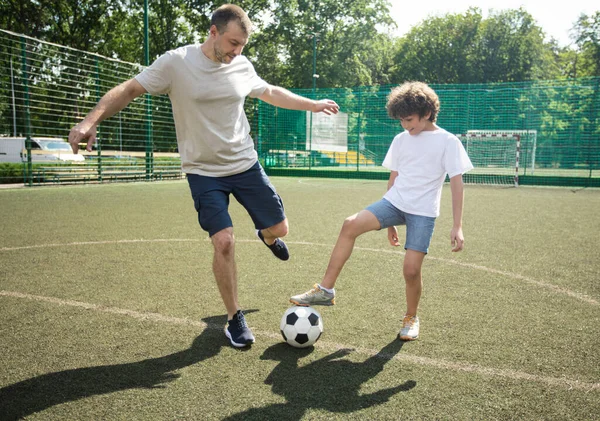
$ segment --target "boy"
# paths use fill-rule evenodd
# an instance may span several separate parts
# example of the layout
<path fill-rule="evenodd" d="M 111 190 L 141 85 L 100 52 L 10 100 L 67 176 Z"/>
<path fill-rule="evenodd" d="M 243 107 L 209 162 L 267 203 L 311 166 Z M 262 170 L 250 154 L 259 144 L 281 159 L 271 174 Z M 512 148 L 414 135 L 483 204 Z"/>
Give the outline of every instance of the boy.
<path fill-rule="evenodd" d="M 447 174 L 449 176 L 452 196 L 453 226 L 450 236 L 452 251 L 457 252 L 463 249 L 462 217 L 464 193 L 462 175 L 473 167 L 459 139 L 435 124 L 440 106 L 437 94 L 423 82 L 407 82 L 393 89 L 389 95 L 386 107 L 390 118 L 399 120 L 405 131 L 394 138 L 382 165 L 391 170 L 386 193 L 381 200 L 345 220 L 333 251 L 322 282 L 306 293 L 291 297 L 290 301 L 297 305 L 333 305 L 335 294 L 334 285 L 344 265 L 351 255 L 356 238 L 366 232 L 388 228 L 388 241 L 393 246 L 400 246 L 396 225 L 406 225 L 406 238 L 403 270 L 406 286 L 406 300 L 407 306 L 399 336 L 403 340 L 415 340 L 419 334 L 419 320 L 417 312 L 422 290 L 422 264 L 429 247 L 436 218 L 439 214 L 442 187 Z"/>

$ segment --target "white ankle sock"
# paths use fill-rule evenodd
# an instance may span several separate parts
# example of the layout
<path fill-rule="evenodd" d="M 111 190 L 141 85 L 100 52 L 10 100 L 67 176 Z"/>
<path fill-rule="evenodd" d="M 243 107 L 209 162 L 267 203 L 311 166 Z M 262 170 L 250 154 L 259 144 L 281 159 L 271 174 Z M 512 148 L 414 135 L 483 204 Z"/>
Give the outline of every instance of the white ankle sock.
<path fill-rule="evenodd" d="M 329 289 L 324 287 L 319 284 L 319 288 L 331 294 L 334 294 L 335 292 L 335 288 Z"/>

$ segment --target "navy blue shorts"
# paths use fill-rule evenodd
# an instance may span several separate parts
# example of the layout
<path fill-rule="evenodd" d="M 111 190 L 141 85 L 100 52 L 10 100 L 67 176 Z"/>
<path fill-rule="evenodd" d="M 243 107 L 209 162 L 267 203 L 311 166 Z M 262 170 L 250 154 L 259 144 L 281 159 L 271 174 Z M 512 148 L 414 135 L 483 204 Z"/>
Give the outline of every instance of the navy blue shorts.
<path fill-rule="evenodd" d="M 283 202 L 258 161 L 251 168 L 241 173 L 224 177 L 211 177 L 194 174 L 187 174 L 187 178 L 198 217 L 200 225 L 211 236 L 222 230 L 234 226 L 228 211 L 230 193 L 246 209 L 254 223 L 256 229 L 263 229 L 271 227 L 283 221 L 285 217 Z"/>

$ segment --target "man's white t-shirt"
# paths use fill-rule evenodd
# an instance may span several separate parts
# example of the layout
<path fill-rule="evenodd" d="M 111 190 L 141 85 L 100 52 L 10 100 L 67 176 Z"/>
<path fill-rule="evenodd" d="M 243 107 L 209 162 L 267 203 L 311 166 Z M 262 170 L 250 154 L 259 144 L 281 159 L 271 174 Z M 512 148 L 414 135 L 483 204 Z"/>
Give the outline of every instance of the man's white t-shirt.
<path fill-rule="evenodd" d="M 257 75 L 251 63 L 243 56 L 237 56 L 228 64 L 217 63 L 205 56 L 201 49 L 201 45 L 189 45 L 168 52 L 159 57 L 154 63 L 136 76 L 136 80 L 152 95 L 168 94 L 171 101 L 179 151 L 181 158 L 183 172 L 207 176 L 220 177 L 241 173 L 256 164 L 257 156 L 250 133 L 250 127 L 244 111 L 244 101 L 247 95 L 254 98 L 261 96 L 269 84 Z"/>
<path fill-rule="evenodd" d="M 439 128 L 432 131 L 423 131 L 414 136 L 405 131 L 395 137 L 387 153 L 382 165 L 387 168 L 398 173 L 393 185 L 384 197 L 397 208 L 407 213 L 424 216 L 435 217 L 439 216 L 442 187 L 447 175 L 451 178 L 459 174 L 463 174 L 472 169 L 473 166 L 463 146 L 457 137 L 443 129 Z"/>

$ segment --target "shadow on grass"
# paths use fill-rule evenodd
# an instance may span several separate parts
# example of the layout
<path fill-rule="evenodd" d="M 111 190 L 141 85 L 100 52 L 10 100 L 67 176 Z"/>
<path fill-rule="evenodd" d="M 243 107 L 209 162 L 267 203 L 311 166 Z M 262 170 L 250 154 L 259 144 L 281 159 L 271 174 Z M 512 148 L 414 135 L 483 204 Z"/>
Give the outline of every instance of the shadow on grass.
<path fill-rule="evenodd" d="M 160 388 L 179 377 L 174 371 L 216 356 L 222 347 L 230 346 L 221 328 L 226 324 L 226 315 L 209 317 L 202 320 L 208 325 L 203 332 L 196 338 L 188 349 L 161 357 L 143 360 L 138 362 L 73 369 L 41 375 L 4 387 L 0 389 L 0 419 L 5 420 L 19 419 L 56 405 L 96 395 L 100 395 L 133 388 Z"/>
<path fill-rule="evenodd" d="M 266 349 L 260 359 L 280 361 L 266 379 L 264 384 L 271 384 L 273 392 L 286 398 L 287 402 L 282 404 L 275 404 L 259 408 L 253 408 L 226 418 L 227 421 L 238 420 L 300 420 L 309 408 L 322 409 L 336 413 L 349 413 L 384 403 L 397 393 L 410 390 L 416 386 L 415 380 L 408 380 L 396 386 L 366 394 L 359 394 L 362 385 L 382 371 L 385 364 L 399 352 L 404 342 L 399 340 L 394 340 L 375 355 L 360 363 L 341 358 L 353 351 L 346 349 L 339 350 L 307 365 L 300 367 L 299 360 L 312 352 L 313 348 L 295 349 L 284 343 L 279 343 Z"/>

